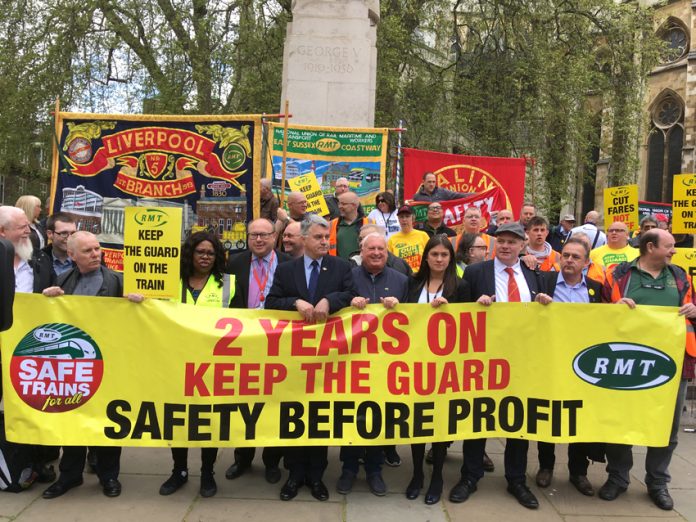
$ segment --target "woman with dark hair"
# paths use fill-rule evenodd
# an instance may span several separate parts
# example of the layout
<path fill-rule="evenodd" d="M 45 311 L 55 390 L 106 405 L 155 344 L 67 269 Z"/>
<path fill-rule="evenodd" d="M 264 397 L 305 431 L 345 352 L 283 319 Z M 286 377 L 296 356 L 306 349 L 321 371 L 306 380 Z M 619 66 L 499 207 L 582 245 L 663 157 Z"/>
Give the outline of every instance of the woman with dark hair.
<path fill-rule="evenodd" d="M 471 302 L 469 284 L 457 276 L 454 250 L 448 237 L 444 235 L 435 235 L 426 243 L 419 271 L 409 280 L 408 303 L 428 303 L 435 308 L 447 303 Z M 431 505 L 439 502 L 443 488 L 442 472 L 448 444 L 447 442 L 436 442 L 432 444 L 433 466 L 431 481 L 425 497 L 425 503 Z M 423 463 L 425 454 L 425 444 L 411 444 L 413 463 L 413 476 L 407 488 L 406 495 L 408 499 L 414 499 L 418 497 L 424 481 Z"/>
<path fill-rule="evenodd" d="M 234 283 L 229 281 L 234 277 L 223 273 L 225 264 L 224 249 L 216 235 L 207 231 L 200 231 L 190 235 L 182 245 L 181 256 L 181 276 L 179 297 L 175 301 L 189 305 L 213 307 L 228 307 L 231 300 L 230 289 L 234 290 Z M 174 464 L 172 475 L 161 485 L 159 493 L 163 495 L 171 495 L 188 481 L 187 448 L 171 448 Z M 215 495 L 217 491 L 213 468 L 217 455 L 217 448 L 201 448 L 201 457 L 202 462 L 200 493 L 202 497 L 210 497 Z"/>
<path fill-rule="evenodd" d="M 456 255 L 457 273 L 458 277 L 463 277 L 465 267 L 471 264 L 486 260 L 487 251 L 488 247 L 485 242 L 480 233 L 473 233 L 467 232 L 462 235 L 457 247 Z"/>
<path fill-rule="evenodd" d="M 379 193 L 376 197 L 375 202 L 376 206 L 367 216 L 369 223 L 378 225 L 385 228 L 387 240 L 393 234 L 401 230 L 396 212 L 396 203 L 393 193 L 384 191 Z"/>

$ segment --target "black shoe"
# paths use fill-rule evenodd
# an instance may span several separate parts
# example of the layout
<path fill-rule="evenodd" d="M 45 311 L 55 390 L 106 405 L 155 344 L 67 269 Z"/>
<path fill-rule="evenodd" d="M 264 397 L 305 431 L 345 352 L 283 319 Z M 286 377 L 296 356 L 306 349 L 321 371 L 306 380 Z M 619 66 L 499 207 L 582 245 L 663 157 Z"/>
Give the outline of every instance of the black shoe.
<path fill-rule="evenodd" d="M 307 484 L 310 488 L 311 495 L 316 499 L 320 501 L 325 501 L 329 499 L 329 493 L 327 488 L 324 483 L 320 480 L 311 482 L 308 480 Z"/>
<path fill-rule="evenodd" d="M 108 497 L 117 497 L 121 494 L 122 486 L 120 482 L 116 478 L 112 478 L 101 482 L 103 494 Z"/>
<path fill-rule="evenodd" d="M 594 496 L 594 490 L 592 485 L 589 481 L 585 475 L 570 475 L 569 480 L 575 487 L 579 492 L 586 496 Z"/>
<path fill-rule="evenodd" d="M 280 494 L 280 499 L 284 501 L 290 500 L 296 497 L 298 493 L 299 488 L 301 488 L 303 484 L 290 477 L 286 482 L 281 489 Z"/>
<path fill-rule="evenodd" d="M 336 484 L 336 489 L 338 493 L 345 495 L 350 493 L 352 489 L 356 476 L 355 472 L 348 470 L 343 470 Z"/>
<path fill-rule="evenodd" d="M 461 479 L 454 487 L 451 491 L 449 496 L 449 500 L 454 503 L 461 503 L 466 501 L 472 493 L 474 493 L 477 489 L 477 485 L 469 479 Z"/>
<path fill-rule="evenodd" d="M 36 481 L 40 483 L 53 483 L 56 479 L 56 474 L 53 465 L 46 464 L 42 465 L 37 474 Z"/>
<path fill-rule="evenodd" d="M 536 497 L 524 483 L 515 483 L 513 484 L 508 484 L 507 491 L 513 495 L 518 501 L 523 506 L 530 509 L 536 509 L 539 505 Z"/>
<path fill-rule="evenodd" d="M 662 489 L 657 489 L 648 491 L 649 496 L 657 507 L 663 510 L 669 511 L 674 508 L 674 502 L 666 487 Z"/>
<path fill-rule="evenodd" d="M 81 476 L 79 479 L 72 481 L 67 481 L 59 480 L 55 482 L 44 491 L 42 495 L 43 499 L 52 499 L 61 496 L 71 489 L 78 486 L 83 485 L 83 480 Z"/>
<path fill-rule="evenodd" d="M 428 489 L 426 493 L 424 501 L 426 505 L 433 505 L 439 503 L 440 501 L 443 488 L 443 484 L 441 480 L 436 481 L 431 481 Z"/>
<path fill-rule="evenodd" d="M 387 492 L 387 487 L 380 472 L 376 472 L 368 475 L 367 478 L 367 483 L 370 490 L 374 495 L 379 496 L 385 496 Z"/>
<path fill-rule="evenodd" d="M 268 483 L 273 484 L 278 483 L 282 477 L 280 469 L 276 466 L 277 467 L 266 467 L 265 472 L 265 479 Z"/>
<path fill-rule="evenodd" d="M 236 461 L 226 470 L 225 477 L 230 480 L 238 478 L 248 471 L 251 466 L 246 464 L 240 463 Z"/>
<path fill-rule="evenodd" d="M 183 486 L 187 482 L 188 478 L 188 472 L 185 470 L 179 471 L 174 469 L 171 475 L 160 487 L 159 494 L 164 496 L 171 495 Z"/>
<path fill-rule="evenodd" d="M 551 469 L 542 468 L 537 471 L 536 477 L 536 483 L 538 487 L 544 488 L 548 487 L 551 483 L 552 478 L 553 474 L 553 470 Z"/>
<path fill-rule="evenodd" d="M 385 448 L 384 452 L 385 454 L 385 461 L 384 459 L 385 464 L 391 467 L 397 467 L 401 465 L 401 460 L 399 455 L 396 450 L 395 446 L 390 446 Z"/>
<path fill-rule="evenodd" d="M 626 491 L 626 488 L 618 485 L 611 481 L 607 480 L 603 486 L 599 489 L 598 495 L 601 499 L 609 501 L 613 501 L 622 493 Z"/>
<path fill-rule="evenodd" d="M 493 462 L 488 455 L 484 451 L 483 464 L 483 468 L 485 472 L 492 472 L 495 470 L 495 466 Z"/>
<path fill-rule="evenodd" d="M 201 497 L 208 498 L 214 496 L 217 492 L 217 486 L 216 482 L 214 478 L 214 472 L 202 472 L 201 477 L 201 481 L 199 493 L 200 493 Z"/>
<path fill-rule="evenodd" d="M 423 477 L 413 477 L 407 487 L 406 494 L 407 499 L 412 500 L 418 497 L 423 486 Z"/>

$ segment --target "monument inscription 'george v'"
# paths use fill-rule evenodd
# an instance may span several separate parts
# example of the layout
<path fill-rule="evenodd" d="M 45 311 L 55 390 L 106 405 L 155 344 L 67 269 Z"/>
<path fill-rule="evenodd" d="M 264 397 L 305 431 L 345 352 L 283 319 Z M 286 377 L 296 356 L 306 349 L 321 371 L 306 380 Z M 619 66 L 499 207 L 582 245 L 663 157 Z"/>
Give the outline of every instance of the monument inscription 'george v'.
<path fill-rule="evenodd" d="M 376 69 L 376 28 L 379 18 L 379 0 L 294 0 L 292 8 L 294 21 L 289 24 L 285 41 L 281 109 L 285 99 L 290 100 L 290 110 L 293 114 L 292 123 L 333 126 L 372 127 L 374 123 Z"/>

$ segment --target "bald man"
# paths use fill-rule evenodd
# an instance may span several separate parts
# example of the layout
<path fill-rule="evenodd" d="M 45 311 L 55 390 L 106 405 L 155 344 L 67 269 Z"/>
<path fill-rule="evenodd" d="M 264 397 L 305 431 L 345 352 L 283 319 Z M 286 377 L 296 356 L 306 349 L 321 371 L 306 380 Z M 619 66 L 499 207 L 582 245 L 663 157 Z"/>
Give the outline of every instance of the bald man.
<path fill-rule="evenodd" d="M 349 191 L 350 189 L 349 183 L 347 177 L 340 177 L 335 181 L 334 186 L 335 191 L 333 195 L 326 195 L 325 199 L 329 212 L 328 216 L 325 216 L 328 221 L 340 217 L 339 206 L 339 196 Z M 361 204 L 358 202 L 358 217 L 363 218 L 365 214 Z"/>
<path fill-rule="evenodd" d="M 600 231 L 598 226 L 599 220 L 599 213 L 594 210 L 587 212 L 583 226 L 574 227 L 569 233 L 568 237 L 571 237 L 574 233 L 581 232 L 585 234 L 590 240 L 591 250 L 605 245 L 607 241 L 606 235 L 601 231 Z"/>
<path fill-rule="evenodd" d="M 260 181 L 260 217 L 267 219 L 274 223 L 277 219 L 279 204 L 278 200 L 272 192 L 272 180 L 265 178 Z"/>
<path fill-rule="evenodd" d="M 357 194 L 349 191 L 343 193 L 338 196 L 338 202 L 340 217 L 330 221 L 329 254 L 341 257 L 348 260 L 353 252 L 359 248 L 359 233 L 362 226 L 367 224 L 367 218 L 358 216 L 358 206 L 360 203 Z"/>
<path fill-rule="evenodd" d="M 631 261 L 637 257 L 639 253 L 638 249 L 628 245 L 629 233 L 627 225 L 621 222 L 614 222 L 606 229 L 607 240 L 607 244 L 601 247 L 596 248 L 591 251 L 591 261 L 608 269 L 611 269 L 618 264 L 625 261 Z"/>

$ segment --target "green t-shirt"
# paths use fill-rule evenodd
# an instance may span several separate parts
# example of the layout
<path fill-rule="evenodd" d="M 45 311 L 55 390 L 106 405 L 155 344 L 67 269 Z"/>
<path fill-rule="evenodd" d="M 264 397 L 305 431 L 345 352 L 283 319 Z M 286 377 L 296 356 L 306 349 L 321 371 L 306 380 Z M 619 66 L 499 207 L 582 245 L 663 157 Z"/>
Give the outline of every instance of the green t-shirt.
<path fill-rule="evenodd" d="M 626 296 L 634 300 L 636 304 L 664 306 L 680 306 L 679 294 L 675 279 L 668 267 L 664 267 L 661 273 L 655 278 L 650 274 L 633 265 Z"/>
<path fill-rule="evenodd" d="M 337 244 L 336 249 L 337 256 L 345 259 L 349 259 L 350 255 L 354 252 L 359 249 L 359 244 L 358 237 L 359 231 L 358 229 L 362 222 L 360 218 L 357 218 L 352 224 L 346 224 L 343 219 L 339 220 L 336 233 L 337 237 Z"/>

